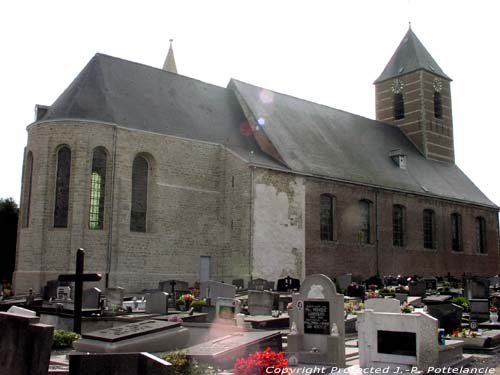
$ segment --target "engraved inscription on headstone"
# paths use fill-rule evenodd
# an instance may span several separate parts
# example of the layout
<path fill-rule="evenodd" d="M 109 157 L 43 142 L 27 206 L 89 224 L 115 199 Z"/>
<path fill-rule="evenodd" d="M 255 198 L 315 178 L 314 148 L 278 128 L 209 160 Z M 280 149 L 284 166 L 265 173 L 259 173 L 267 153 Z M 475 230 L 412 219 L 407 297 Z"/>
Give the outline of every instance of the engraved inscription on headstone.
<path fill-rule="evenodd" d="M 304 333 L 317 334 L 324 334 L 326 335 L 330 334 L 330 320 L 329 301 L 304 301 Z"/>
<path fill-rule="evenodd" d="M 114 342 L 160 331 L 180 326 L 180 323 L 174 322 L 167 322 L 156 320 L 147 320 L 139 322 L 127 324 L 125 325 L 87 333 L 83 333 L 82 337 L 88 339 L 92 339 L 109 342 Z"/>

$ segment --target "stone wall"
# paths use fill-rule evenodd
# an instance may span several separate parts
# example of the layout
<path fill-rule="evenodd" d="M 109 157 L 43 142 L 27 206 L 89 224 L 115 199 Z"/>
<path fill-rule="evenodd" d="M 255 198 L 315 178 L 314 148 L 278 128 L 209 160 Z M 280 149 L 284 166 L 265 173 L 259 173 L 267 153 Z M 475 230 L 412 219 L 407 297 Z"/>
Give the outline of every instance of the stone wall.
<path fill-rule="evenodd" d="M 15 289 L 19 292 L 32 287 L 37 291 L 47 280 L 56 278 L 58 274 L 74 270 L 74 255 L 78 247 L 86 248 L 86 270 L 107 274 L 108 244 L 112 241 L 109 286 L 122 286 L 130 290 L 156 287 L 159 280 L 178 279 L 193 283 L 198 280 L 200 256 L 210 256 L 212 260 L 212 278 L 220 279 L 249 275 L 248 251 L 250 214 L 250 171 L 243 161 L 221 145 L 195 141 L 121 128 L 108 124 L 79 121 L 38 122 L 30 127 L 26 152 L 32 151 L 34 156 L 33 178 L 30 221 L 28 227 L 21 229 L 18 244 L 17 265 L 15 275 Z M 105 148 L 108 154 L 107 165 L 104 228 L 100 230 L 90 230 L 88 225 L 90 177 L 93 149 L 99 146 Z M 133 159 L 139 154 L 144 155 L 149 164 L 147 232 L 130 232 L 131 180 Z M 72 150 L 69 219 L 68 228 L 53 228 L 55 176 L 57 147 L 64 144 Z"/>

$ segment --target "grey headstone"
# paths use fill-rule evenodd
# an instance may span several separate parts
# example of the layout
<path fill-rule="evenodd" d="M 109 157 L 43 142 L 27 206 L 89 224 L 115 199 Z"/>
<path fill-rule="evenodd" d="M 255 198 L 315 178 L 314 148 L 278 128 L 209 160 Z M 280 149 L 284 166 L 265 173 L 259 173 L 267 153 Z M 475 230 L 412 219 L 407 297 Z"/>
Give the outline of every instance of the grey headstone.
<path fill-rule="evenodd" d="M 346 291 L 347 287 L 351 284 L 352 280 L 352 273 L 347 273 L 349 274 L 344 274 L 337 277 L 336 278 L 338 285 L 342 291 Z"/>
<path fill-rule="evenodd" d="M 490 285 L 490 281 L 488 278 L 478 277 L 473 278 L 465 280 L 465 295 L 468 300 L 475 299 L 488 299 L 490 295 L 489 287 Z"/>
<path fill-rule="evenodd" d="M 242 279 L 235 279 L 232 281 L 232 285 L 236 286 L 237 290 L 244 289 L 244 280 Z"/>
<path fill-rule="evenodd" d="M 489 300 L 487 299 L 471 299 L 469 300 L 470 306 L 470 319 L 473 319 L 478 321 L 479 322 L 489 320 Z"/>
<path fill-rule="evenodd" d="M 401 313 L 400 301 L 394 298 L 370 298 L 365 301 L 365 309 L 370 309 L 376 312 L 399 313 Z"/>
<path fill-rule="evenodd" d="M 218 297 L 215 302 L 216 310 L 216 317 L 219 319 L 223 319 L 230 320 L 234 319 L 236 315 L 240 313 L 240 301 L 236 299 Z"/>
<path fill-rule="evenodd" d="M 200 286 L 200 298 L 205 298 L 210 299 L 214 301 L 219 297 L 226 298 L 235 298 L 236 288 L 234 285 L 209 280 L 211 281 L 202 282 Z"/>
<path fill-rule="evenodd" d="M 338 367 L 345 367 L 345 333 L 344 310 L 344 296 L 337 293 L 335 285 L 329 277 L 321 274 L 307 276 L 301 286 L 300 292 L 293 295 L 293 305 L 290 315 L 290 333 L 287 337 L 287 352 L 296 352 L 299 362 L 334 365 Z M 317 352 L 311 352 L 311 348 L 316 348 Z"/>
<path fill-rule="evenodd" d="M 48 373 L 49 364 L 52 344 L 54 327 L 38 323 L 39 317 L 30 317 L 1 312 L 0 313 L 0 374 L 17 375 L 40 375 Z"/>
<path fill-rule="evenodd" d="M 69 355 L 69 375 L 117 374 L 124 375 L 173 375 L 174 371 L 171 364 L 154 355 L 142 352 L 144 353 L 73 353 Z"/>
<path fill-rule="evenodd" d="M 268 291 L 261 291 L 249 290 L 248 293 L 248 310 L 250 315 L 271 315 L 272 311 L 278 309 L 279 305 L 279 293 L 272 292 Z"/>
<path fill-rule="evenodd" d="M 164 280 L 166 281 L 160 281 L 159 283 L 159 287 L 160 291 L 171 293 L 172 287 L 171 283 L 173 281 L 175 282 L 174 289 L 176 291 L 185 292 L 189 291 L 189 283 L 185 281 L 177 280 Z"/>
<path fill-rule="evenodd" d="M 31 317 L 36 317 L 36 312 L 34 311 L 23 308 L 16 306 L 11 306 L 7 311 L 7 313 L 20 316 Z"/>
<path fill-rule="evenodd" d="M 249 282 L 248 287 L 249 290 L 273 290 L 274 288 L 274 282 L 266 280 L 261 278 L 257 278 Z"/>
<path fill-rule="evenodd" d="M 146 314 L 167 314 L 168 310 L 168 303 L 169 297 L 168 293 L 164 292 L 156 292 L 158 293 L 151 294 L 146 296 Z"/>
<path fill-rule="evenodd" d="M 489 281 L 490 281 L 490 286 L 494 287 L 495 288 L 499 287 L 500 279 L 498 275 L 495 276 L 491 277 Z"/>
<path fill-rule="evenodd" d="M 82 307 L 85 309 L 99 309 L 100 307 L 101 297 L 102 293 L 100 289 L 96 287 L 93 288 L 87 289 L 86 288 L 83 292 Z"/>
<path fill-rule="evenodd" d="M 67 301 L 71 300 L 71 288 L 68 286 L 59 286 L 57 289 L 57 294 L 56 299 L 60 301 Z"/>
<path fill-rule="evenodd" d="M 437 290 L 437 279 L 434 277 L 426 277 L 422 280 L 424 280 L 426 284 L 426 289 L 431 290 Z"/>
<path fill-rule="evenodd" d="M 109 309 L 120 308 L 122 307 L 123 301 L 124 292 L 124 288 L 118 287 L 116 288 L 106 288 L 105 293 L 106 301 L 106 305 Z"/>

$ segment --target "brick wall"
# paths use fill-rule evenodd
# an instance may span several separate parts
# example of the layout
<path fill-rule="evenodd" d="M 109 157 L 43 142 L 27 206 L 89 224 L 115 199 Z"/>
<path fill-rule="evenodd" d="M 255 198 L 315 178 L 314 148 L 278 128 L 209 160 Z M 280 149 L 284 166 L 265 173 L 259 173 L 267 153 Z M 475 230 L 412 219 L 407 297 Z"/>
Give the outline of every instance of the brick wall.
<path fill-rule="evenodd" d="M 333 277 L 348 272 L 365 277 L 379 273 L 383 275 L 414 275 L 445 275 L 449 272 L 460 277 L 464 272 L 476 275 L 496 275 L 499 271 L 497 210 L 408 194 L 377 190 L 371 188 L 336 182 L 314 179 L 307 179 L 306 187 L 306 274 L 323 273 Z M 319 207 L 320 197 L 324 192 L 336 196 L 335 233 L 333 241 L 320 241 Z M 359 218 L 358 201 L 362 199 L 367 199 L 373 202 L 372 218 L 372 244 L 362 244 L 359 240 L 360 223 Z M 392 207 L 395 203 L 405 207 L 406 215 L 405 247 L 393 246 L 392 219 Z M 423 222 L 422 213 L 425 208 L 435 210 L 437 240 L 435 249 L 423 249 Z M 462 214 L 463 252 L 455 252 L 451 250 L 451 221 L 450 216 L 454 211 Z M 487 224 L 487 254 L 477 254 L 476 249 L 475 216 L 485 217 Z"/>

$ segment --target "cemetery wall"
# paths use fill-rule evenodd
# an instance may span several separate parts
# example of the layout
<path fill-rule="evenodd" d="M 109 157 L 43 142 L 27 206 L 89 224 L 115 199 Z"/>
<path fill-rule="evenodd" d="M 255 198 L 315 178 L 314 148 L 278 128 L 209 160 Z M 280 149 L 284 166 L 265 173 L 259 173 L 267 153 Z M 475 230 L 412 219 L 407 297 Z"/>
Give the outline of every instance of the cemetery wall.
<path fill-rule="evenodd" d="M 274 280 L 288 276 L 301 279 L 305 277 L 305 187 L 304 178 L 296 175 L 256 168 L 254 176 L 253 217 L 252 257 L 252 278 L 262 278 L 268 280 Z"/>
<path fill-rule="evenodd" d="M 15 291 L 20 292 L 32 287 L 37 291 L 48 280 L 74 269 L 74 253 L 79 246 L 86 249 L 86 271 L 106 273 L 108 241 L 112 241 L 110 285 L 136 289 L 157 287 L 158 281 L 172 278 L 193 282 L 198 279 L 200 255 L 212 256 L 212 277 L 248 273 L 248 255 L 242 253 L 248 244 L 250 180 L 250 170 L 242 168 L 242 162 L 221 145 L 159 135 L 154 133 L 126 129 L 89 121 L 68 121 L 38 123 L 30 127 L 26 151 L 32 151 L 34 162 L 30 220 L 29 227 L 20 229 L 15 277 Z M 89 208 L 90 175 L 93 149 L 98 146 L 104 147 L 108 153 L 106 183 L 106 199 L 103 230 L 90 230 L 88 224 Z M 147 232 L 130 232 L 131 180 L 133 159 L 139 154 L 144 154 L 150 165 L 148 195 Z M 53 228 L 55 180 L 57 148 L 63 144 L 68 145 L 72 151 L 68 228 Z M 111 206 L 113 210 L 113 222 L 109 223 Z M 116 160 L 112 159 L 116 149 Z M 224 260 L 219 261 L 220 254 Z"/>
<path fill-rule="evenodd" d="M 492 276 L 499 272 L 497 210 L 439 199 L 378 189 L 339 182 L 308 178 L 306 182 L 306 274 L 323 273 L 332 277 L 347 273 L 367 277 L 374 275 L 378 272 L 382 275 L 415 275 L 445 275 L 449 272 L 453 275 L 460 276 L 464 273 Z M 334 217 L 334 241 L 320 241 L 320 196 L 327 193 L 337 198 Z M 404 247 L 393 246 L 393 226 L 392 209 L 395 204 L 402 205 L 405 209 L 405 225 Z M 423 243 L 423 220 L 422 213 L 424 209 L 434 209 L 436 224 L 435 228 L 436 240 L 435 249 L 425 249 Z M 371 209 L 370 243 L 363 243 L 360 239 L 360 220 L 359 201 L 364 199 L 372 202 Z M 463 252 L 456 252 L 451 250 L 451 215 L 455 212 L 461 213 L 462 219 Z M 475 218 L 479 216 L 485 217 L 487 225 L 487 254 L 479 254 L 476 250 L 476 233 Z"/>

